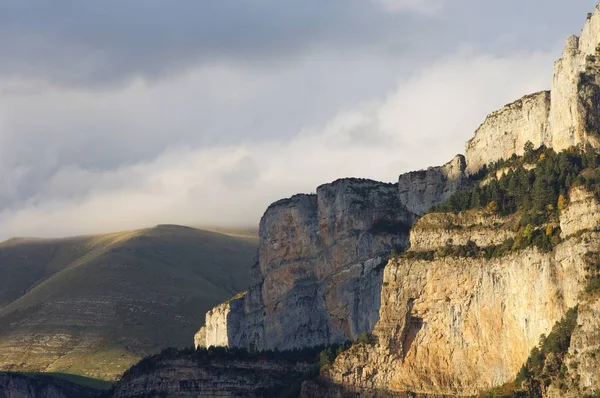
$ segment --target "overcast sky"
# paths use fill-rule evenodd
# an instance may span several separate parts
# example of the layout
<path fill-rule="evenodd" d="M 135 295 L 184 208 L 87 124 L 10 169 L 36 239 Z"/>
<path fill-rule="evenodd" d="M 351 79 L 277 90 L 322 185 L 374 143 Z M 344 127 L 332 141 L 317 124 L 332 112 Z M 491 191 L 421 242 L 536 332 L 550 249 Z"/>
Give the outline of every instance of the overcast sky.
<path fill-rule="evenodd" d="M 578 33 L 597 0 L 314 0 L 116 0 L 94 1 L 63 0 L 43 1 L 0 0 L 0 239 L 16 236 L 61 236 L 112 231 L 169 223 L 192 225 L 255 226 L 267 205 L 298 192 L 313 192 L 317 186 L 347 175 L 394 182 L 400 173 L 446 162 L 459 152 L 488 113 L 528 93 L 550 88 L 553 61 L 559 58 L 566 37 Z"/>

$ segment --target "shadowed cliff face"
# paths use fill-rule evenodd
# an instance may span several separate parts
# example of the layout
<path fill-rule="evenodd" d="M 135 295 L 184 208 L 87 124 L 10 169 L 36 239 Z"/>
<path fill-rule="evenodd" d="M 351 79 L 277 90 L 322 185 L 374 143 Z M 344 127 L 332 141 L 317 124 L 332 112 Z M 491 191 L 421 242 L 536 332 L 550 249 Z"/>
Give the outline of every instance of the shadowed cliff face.
<path fill-rule="evenodd" d="M 258 261 L 253 270 L 254 285 L 246 295 L 215 309 L 207 318 L 206 326 L 199 334 L 198 345 L 225 345 L 258 349 L 284 349 L 327 345 L 356 338 L 360 333 L 372 330 L 379 316 L 382 268 L 393 249 L 402 252 L 408 245 L 408 231 L 415 217 L 399 201 L 397 185 L 357 179 L 346 179 L 318 187 L 316 195 L 300 195 L 276 203 L 269 207 L 260 223 L 260 240 Z"/>
<path fill-rule="evenodd" d="M 284 355 L 255 356 L 246 352 L 236 352 L 221 350 L 204 351 L 178 350 L 166 350 L 159 354 L 145 359 L 130 369 L 114 387 L 111 397 L 118 398 L 151 397 L 264 397 L 295 396 L 294 391 L 300 389 L 300 383 L 307 373 L 314 373 L 316 369 L 313 363 L 289 356 L 284 359 Z"/>
<path fill-rule="evenodd" d="M 57 378 L 43 375 L 31 376 L 27 376 L 9 373 L 0 373 L 0 398 L 92 398 L 101 397 L 103 392 L 95 389 Z"/>
<path fill-rule="evenodd" d="M 399 184 L 387 184 L 368 180 L 345 179 L 318 187 L 316 195 L 299 195 L 275 203 L 268 208 L 260 223 L 260 240 L 258 261 L 253 269 L 254 286 L 245 294 L 216 307 L 207 314 L 205 325 L 195 336 L 195 346 L 221 346 L 244 347 L 254 350 L 299 348 L 333 344 L 355 339 L 363 332 L 369 332 L 374 328 L 379 316 L 383 268 L 392 251 L 400 252 L 408 248 L 408 232 L 416 215 L 443 201 L 466 183 L 464 158 L 458 155 L 453 161 L 443 166 L 400 176 Z"/>

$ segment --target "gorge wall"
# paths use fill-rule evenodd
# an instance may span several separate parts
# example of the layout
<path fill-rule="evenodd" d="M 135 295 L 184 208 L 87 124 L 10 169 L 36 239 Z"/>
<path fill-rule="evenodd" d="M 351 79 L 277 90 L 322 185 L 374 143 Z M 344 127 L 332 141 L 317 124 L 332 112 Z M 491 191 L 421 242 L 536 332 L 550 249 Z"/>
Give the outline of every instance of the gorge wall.
<path fill-rule="evenodd" d="M 588 231 L 562 242 L 552 252 L 543 253 L 534 247 L 493 259 L 478 258 L 438 257 L 431 261 L 406 256 L 389 262 L 384 273 L 380 319 L 374 331 L 377 342 L 374 346 L 359 344 L 339 356 L 327 373 L 332 382 L 363 391 L 375 390 L 408 391 L 432 394 L 471 395 L 489 387 L 501 385 L 513 379 L 542 334 L 547 334 L 568 309 L 577 305 L 579 296 L 586 282 L 585 254 L 600 249 L 600 233 Z M 411 234 L 411 241 L 419 241 L 426 249 L 442 247 L 447 243 L 429 230 L 438 228 L 428 219 L 439 217 L 433 213 L 418 221 Z M 479 238 L 482 243 L 491 242 L 504 227 L 501 223 L 487 227 L 488 239 Z M 471 235 L 467 222 L 464 229 L 455 229 L 452 234 L 455 242 Z M 463 214 L 454 216 L 453 224 L 458 225 L 463 220 L 477 219 L 479 214 Z M 565 211 L 566 218 L 575 218 L 589 215 Z"/>
<path fill-rule="evenodd" d="M 600 147 L 600 92 L 598 66 L 600 55 L 597 50 L 600 43 L 600 10 L 597 5 L 595 12 L 590 14 L 579 37 L 573 36 L 568 39 L 562 57 L 555 63 L 551 91 L 526 96 L 489 115 L 466 146 L 466 156 L 468 173 L 475 173 L 483 166 L 499 159 L 508 159 L 512 154 L 523 155 L 523 145 L 530 140 L 536 148 L 542 145 L 554 148 L 557 152 L 579 144 L 590 144 L 597 148 Z"/>
<path fill-rule="evenodd" d="M 408 229 L 419 216 L 472 182 L 469 177 L 491 162 L 522 154 L 526 141 L 554 148 L 557 152 L 582 143 L 600 149 L 600 53 L 596 50 L 600 37 L 600 7 L 589 16 L 580 38 L 570 37 L 561 59 L 556 62 L 551 90 L 529 95 L 489 115 L 467 144 L 465 157 L 459 155 L 443 166 L 399 176 L 398 184 L 386 184 L 368 180 L 346 179 L 318 187 L 316 195 L 298 195 L 272 204 L 261 219 L 258 261 L 253 270 L 253 284 L 248 291 L 208 312 L 205 325 L 195 337 L 196 346 L 244 347 L 251 350 L 288 349 L 326 345 L 356 339 L 363 332 L 373 331 L 377 344 L 357 344 L 340 355 L 324 376 L 329 383 L 362 392 L 379 391 L 466 395 L 512 380 L 532 349 L 570 307 L 576 306 L 587 279 L 584 254 L 600 250 L 600 235 L 596 230 L 600 216 L 600 205 L 591 193 L 578 189 L 571 192 L 571 205 L 562 211 L 559 222 L 565 240 L 548 253 L 534 248 L 511 252 L 498 258 L 438 256 L 430 260 L 412 254 L 473 242 L 481 246 L 497 245 L 516 235 L 511 219 L 491 215 L 482 211 L 457 214 L 428 214 L 417 221 L 408 237 Z M 580 315 L 581 324 L 574 341 L 584 341 L 592 332 L 596 307 L 590 304 Z M 581 391 L 589 391 L 596 381 L 592 370 L 582 377 Z M 411 246 L 407 256 L 389 258 L 393 249 L 399 252 Z"/>
<path fill-rule="evenodd" d="M 258 260 L 253 269 L 254 284 L 247 293 L 217 307 L 207 314 L 205 325 L 195 336 L 195 346 L 219 346 L 242 347 L 254 350 L 298 348 L 333 344 L 355 339 L 362 333 L 372 331 L 379 317 L 383 269 L 393 249 L 400 252 L 408 248 L 408 232 L 417 214 L 444 200 L 458 189 L 464 181 L 464 158 L 458 157 L 447 165 L 401 176 L 399 184 L 386 184 L 368 180 L 346 179 L 320 186 L 315 195 L 299 195 L 275 203 L 268 208 L 261 220 L 259 230 L 260 240 Z"/>

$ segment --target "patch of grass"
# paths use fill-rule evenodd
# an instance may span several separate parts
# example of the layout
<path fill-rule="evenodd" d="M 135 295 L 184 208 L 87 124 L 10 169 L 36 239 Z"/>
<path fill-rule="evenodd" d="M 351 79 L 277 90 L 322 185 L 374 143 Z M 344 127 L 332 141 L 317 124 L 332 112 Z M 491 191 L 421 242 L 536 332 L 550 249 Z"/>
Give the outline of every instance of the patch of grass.
<path fill-rule="evenodd" d="M 589 281 L 587 285 L 586 284 L 585 292 L 588 294 L 596 294 L 600 292 L 600 278 L 594 278 L 590 280 Z"/>
<path fill-rule="evenodd" d="M 130 366 L 143 357 L 169 346 L 185 347 L 190 345 L 194 334 L 204 322 L 204 314 L 213 307 L 247 288 L 250 283 L 250 269 L 256 253 L 256 241 L 175 225 L 163 225 L 157 227 L 121 233 L 60 239 L 13 239 L 0 244 L 0 369 L 19 371 L 47 371 L 77 374 L 99 379 L 115 380 Z"/>

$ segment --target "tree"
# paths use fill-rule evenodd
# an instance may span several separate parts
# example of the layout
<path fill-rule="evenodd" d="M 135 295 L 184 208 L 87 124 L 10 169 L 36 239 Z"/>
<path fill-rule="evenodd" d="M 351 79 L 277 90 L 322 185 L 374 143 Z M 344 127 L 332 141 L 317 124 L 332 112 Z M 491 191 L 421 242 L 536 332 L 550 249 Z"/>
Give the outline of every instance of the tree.
<path fill-rule="evenodd" d="M 486 211 L 491 214 L 497 214 L 499 209 L 497 202 L 493 201 L 492 201 L 490 202 L 489 202 L 486 208 Z"/>
<path fill-rule="evenodd" d="M 528 163 L 534 161 L 535 159 L 534 145 L 531 141 L 527 141 L 524 146 L 524 161 Z"/>
<path fill-rule="evenodd" d="M 557 205 L 557 206 L 560 211 L 564 211 L 567 208 L 568 204 L 566 197 L 562 194 L 560 194 L 558 198 Z"/>

